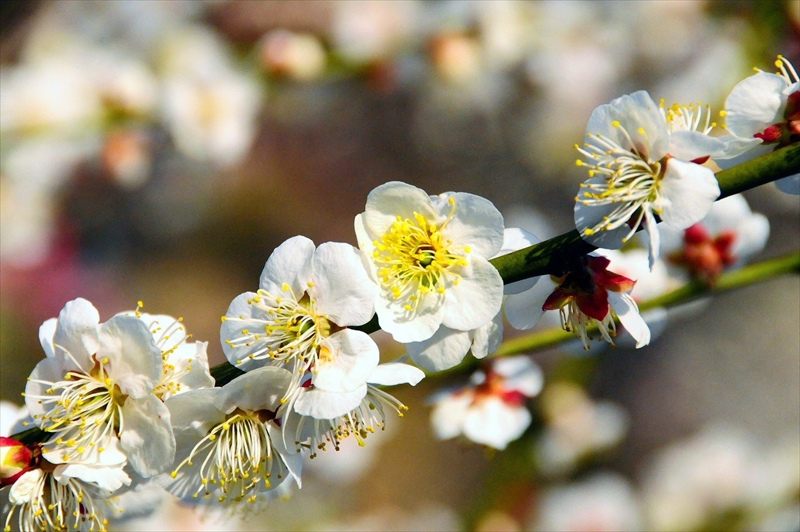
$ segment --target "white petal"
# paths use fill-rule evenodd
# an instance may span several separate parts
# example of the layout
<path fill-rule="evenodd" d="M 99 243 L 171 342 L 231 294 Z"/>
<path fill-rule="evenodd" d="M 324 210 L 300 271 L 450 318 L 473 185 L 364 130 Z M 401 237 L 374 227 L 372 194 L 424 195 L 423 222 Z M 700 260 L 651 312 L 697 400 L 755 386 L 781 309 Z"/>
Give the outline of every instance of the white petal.
<path fill-rule="evenodd" d="M 496 268 L 484 258 L 478 255 L 472 254 L 469 259 L 469 265 L 461 270 L 461 278 L 458 284 L 447 288 L 445 296 L 444 314 L 442 318 L 442 324 L 453 329 L 467 331 L 480 327 L 487 323 L 500 311 L 503 298 L 503 282 Z"/>
<path fill-rule="evenodd" d="M 781 93 L 787 86 L 786 82 L 781 76 L 764 72 L 760 72 L 739 82 L 732 90 L 725 103 L 725 107 L 727 114 L 725 122 L 728 130 L 737 136 L 747 138 L 751 137 L 765 128 L 782 120 L 782 114 L 787 98 Z"/>
<path fill-rule="evenodd" d="M 46 357 L 50 358 L 55 356 L 53 341 L 57 325 L 57 318 L 50 318 L 41 325 L 39 329 L 39 337 L 41 345 L 45 353 Z"/>
<path fill-rule="evenodd" d="M 349 326 L 362 325 L 371 319 L 374 314 L 374 303 L 378 293 L 378 286 L 371 280 L 365 267 L 361 253 L 349 244 L 328 242 L 320 245 L 314 254 L 312 265 L 312 280 L 315 286 L 308 291 L 316 301 L 316 310 L 340 326 Z"/>
<path fill-rule="evenodd" d="M 81 369 L 87 372 L 93 367 L 93 362 L 90 357 L 97 351 L 97 342 L 96 338 L 99 321 L 99 314 L 95 307 L 87 300 L 80 298 L 67 303 L 59 315 L 53 341 L 56 346 L 56 356 L 64 356 L 64 349 L 72 356 L 64 359 L 76 362 Z M 71 367 L 75 368 L 74 362 Z"/>
<path fill-rule="evenodd" d="M 396 181 L 392 181 L 379 186 L 372 190 L 368 195 L 365 212 L 365 226 L 377 237 L 382 237 L 391 226 L 398 216 L 402 219 L 409 219 L 414 220 L 414 213 L 421 213 L 428 221 L 437 221 L 437 214 L 432 206 L 430 198 L 426 192 L 418 188 L 408 184 Z"/>
<path fill-rule="evenodd" d="M 202 388 L 213 387 L 215 382 L 209 371 L 209 365 L 207 359 L 207 342 L 197 342 L 193 343 L 184 343 L 172 351 L 167 358 L 167 363 L 175 367 L 177 372 L 183 372 L 177 381 L 181 386 L 179 393 Z M 187 367 L 192 368 L 187 371 Z M 162 399 L 167 398 L 164 395 Z"/>
<path fill-rule="evenodd" d="M 39 467 L 26 472 L 12 485 L 9 494 L 9 502 L 13 505 L 19 505 L 33 502 L 33 497 L 39 494 L 35 492 L 43 473 Z"/>
<path fill-rule="evenodd" d="M 437 207 L 440 217 L 447 217 L 453 208 L 453 215 L 445 227 L 441 229 L 443 237 L 458 246 L 468 246 L 472 248 L 472 252 L 487 258 L 495 256 L 502 248 L 504 236 L 503 231 L 504 224 L 502 215 L 497 209 L 492 202 L 482 197 L 467 193 L 447 193 L 440 196 Z M 454 206 L 450 206 L 447 198 L 453 198 Z"/>
<path fill-rule="evenodd" d="M 544 384 L 544 376 L 540 367 L 527 356 L 518 356 L 514 357 L 506 357 L 495 359 L 494 363 L 492 367 L 495 372 L 505 377 L 503 384 L 503 388 L 509 390 L 517 391 L 529 397 L 534 397 L 540 392 Z"/>
<path fill-rule="evenodd" d="M 539 243 L 540 241 L 535 235 L 519 228 L 506 228 L 504 231 L 504 238 L 503 245 L 500 251 L 496 256 L 501 256 Z M 533 287 L 538 278 L 531 278 L 504 285 L 504 294 L 518 294 Z"/>
<path fill-rule="evenodd" d="M 281 405 L 281 399 L 285 396 L 292 379 L 291 373 L 283 368 L 271 367 L 263 367 L 248 372 L 234 379 L 222 388 L 224 393 L 220 394 L 215 403 L 218 408 L 227 414 L 237 407 L 247 411 L 267 410 L 275 412 Z"/>
<path fill-rule="evenodd" d="M 790 176 L 780 179 L 775 182 L 776 187 L 781 191 L 788 194 L 796 195 L 800 195 L 800 174 L 795 174 Z"/>
<path fill-rule="evenodd" d="M 549 276 L 542 276 L 535 286 L 532 289 L 520 294 L 506 296 L 504 308 L 506 318 L 511 326 L 519 330 L 526 330 L 535 326 L 539 321 L 544 313 L 544 311 L 542 307 L 546 300 L 553 292 L 557 286 Z"/>
<path fill-rule="evenodd" d="M 151 477 L 166 471 L 171 465 L 175 456 L 176 445 L 170 421 L 170 413 L 166 406 L 157 398 L 151 395 L 140 399 L 128 398 L 122 408 L 123 423 L 120 438 L 120 445 L 125 452 L 129 462 L 136 472 L 145 477 Z"/>
<path fill-rule="evenodd" d="M 759 155 L 753 150 L 762 144 L 763 140 L 756 138 L 741 138 L 734 135 L 725 135 L 721 137 L 717 137 L 723 144 L 723 148 L 721 152 L 716 152 L 712 157 L 719 167 L 724 169 L 753 158 Z M 737 162 L 733 164 L 727 163 L 735 158 Z"/>
<path fill-rule="evenodd" d="M 636 148 L 640 153 L 645 153 L 650 160 L 659 160 L 668 153 L 669 143 L 669 137 L 665 120 L 656 104 L 646 91 L 638 91 L 629 95 L 625 95 L 595 109 L 587 123 L 586 134 L 601 134 L 611 139 L 619 145 L 626 149 Z M 631 145 L 621 128 L 625 128 L 635 145 Z M 615 127 L 611 124 L 617 120 L 622 127 Z M 639 133 L 640 128 L 644 130 L 644 134 Z"/>
<path fill-rule="evenodd" d="M 407 351 L 413 361 L 422 368 L 428 371 L 441 371 L 455 366 L 461 362 L 471 347 L 471 341 L 469 332 L 463 331 L 458 331 L 442 326 L 430 339 L 420 342 L 411 342 L 406 344 Z"/>
<path fill-rule="evenodd" d="M 99 344 L 96 357 L 98 361 L 108 358 L 108 374 L 120 388 L 123 393 L 135 399 L 144 397 L 151 393 L 159 379 L 162 371 L 161 351 L 156 346 L 152 335 L 143 322 L 134 317 L 116 316 L 100 326 L 100 331 L 98 336 Z"/>
<path fill-rule="evenodd" d="M 121 466 L 97 466 L 78 464 L 64 464 L 56 467 L 53 473 L 54 478 L 61 483 L 66 483 L 66 479 L 73 478 L 89 483 L 91 483 L 108 492 L 113 492 L 119 489 L 123 486 L 127 486 L 131 484 L 131 479 L 125 472 Z"/>
<path fill-rule="evenodd" d="M 31 415 L 36 416 L 35 421 L 37 425 L 41 426 L 41 422 L 40 417 L 54 407 L 53 403 L 44 403 L 38 399 L 47 395 L 45 391 L 51 387 L 50 383 L 63 380 L 65 375 L 69 368 L 65 369 L 58 358 L 46 358 L 38 362 L 27 381 L 25 387 L 25 403 Z"/>
<path fill-rule="evenodd" d="M 420 382 L 425 376 L 424 372 L 413 366 L 397 361 L 390 362 L 378 365 L 369 377 L 368 382 L 372 384 L 387 386 L 392 386 L 402 384 L 409 384 L 414 386 Z"/>
<path fill-rule="evenodd" d="M 597 231 L 591 235 L 585 235 L 584 230 L 594 228 L 617 208 L 617 204 L 601 205 L 586 205 L 579 199 L 575 201 L 574 212 L 574 219 L 576 227 L 582 239 L 597 247 L 609 249 L 620 249 L 625 243 L 624 239 L 630 231 L 630 227 L 626 224 L 612 230 Z M 584 181 L 587 185 L 604 183 L 605 179 L 601 177 L 594 177 Z"/>
<path fill-rule="evenodd" d="M 763 215 L 759 213 L 754 213 L 746 218 L 743 218 L 737 227 L 737 233 L 732 252 L 740 260 L 745 260 L 753 255 L 761 252 L 764 248 L 769 237 L 770 227 L 768 219 Z"/>
<path fill-rule="evenodd" d="M 531 423 L 531 415 L 524 406 L 511 406 L 494 397 L 489 397 L 479 401 L 471 407 L 464 421 L 463 431 L 465 436 L 474 442 L 493 447 L 500 450 L 505 449 L 508 443 L 520 437 Z"/>
<path fill-rule="evenodd" d="M 481 359 L 494 352 L 499 346 L 502 340 L 503 334 L 503 325 L 502 312 L 498 312 L 492 321 L 479 328 L 469 332 L 472 343 L 471 349 L 472 355 L 476 358 Z"/>
<path fill-rule="evenodd" d="M 651 342 L 660 336 L 666 330 L 669 320 L 669 314 L 665 308 L 661 307 L 650 309 L 641 313 L 641 316 L 647 325 L 650 331 L 650 336 Z M 637 341 L 623 327 L 614 342 L 619 346 L 627 348 L 636 348 Z"/>
<path fill-rule="evenodd" d="M 684 161 L 690 161 L 707 156 L 715 159 L 718 157 L 727 155 L 733 145 L 718 137 L 711 137 L 698 131 L 676 131 L 670 135 L 670 142 L 669 153 L 674 157 Z M 747 148 L 752 143 L 748 142 L 742 145 Z M 743 143 L 735 143 L 738 145 Z"/>
<path fill-rule="evenodd" d="M 317 389 L 333 392 L 350 392 L 364 385 L 378 364 L 380 358 L 378 346 L 366 333 L 349 329 L 344 329 L 323 340 L 320 346 L 320 356 L 315 367 L 312 382 Z"/>
<path fill-rule="evenodd" d="M 310 416 L 316 419 L 332 419 L 344 415 L 358 407 L 366 395 L 367 391 L 367 386 L 365 383 L 363 386 L 351 392 L 340 393 L 306 388 L 301 390 L 294 404 L 294 410 L 301 415 Z"/>
<path fill-rule="evenodd" d="M 376 301 L 375 308 L 381 329 L 391 334 L 395 341 L 403 343 L 426 340 L 432 336 L 440 326 L 444 312 L 444 298 L 438 298 L 434 291 L 421 298 L 419 305 L 413 314 L 409 316 L 399 303 L 384 294 Z"/>
<path fill-rule="evenodd" d="M 608 299 L 610 307 L 619 318 L 621 323 L 632 337 L 636 340 L 636 348 L 640 348 L 650 343 L 651 336 L 649 328 L 644 320 L 639 313 L 637 308 L 632 298 L 627 294 L 610 291 L 608 293 Z"/>
<path fill-rule="evenodd" d="M 231 364 L 245 372 L 263 366 L 268 362 L 263 359 L 259 360 L 252 360 L 247 356 L 261 350 L 267 345 L 265 340 L 266 336 L 261 336 L 260 339 L 234 345 L 227 342 L 242 337 L 242 330 L 255 331 L 263 331 L 267 320 L 267 313 L 248 302 L 258 295 L 251 292 L 246 292 L 234 298 L 229 307 L 220 328 L 220 335 L 223 351 Z"/>
<path fill-rule="evenodd" d="M 431 426 L 437 439 L 443 440 L 453 438 L 461 434 L 464 421 L 473 398 L 472 392 L 468 392 L 457 394 L 443 394 L 436 402 L 431 414 Z"/>
<path fill-rule="evenodd" d="M 288 449 L 285 445 L 281 434 L 278 429 L 271 424 L 267 424 L 267 429 L 274 451 L 280 456 L 299 488 L 303 488 L 301 478 L 302 470 L 303 456 L 301 452 Z"/>
<path fill-rule="evenodd" d="M 214 426 L 225 420 L 225 414 L 216 407 L 217 396 L 224 393 L 221 388 L 208 388 L 204 389 L 194 390 L 173 396 L 166 400 L 165 404 L 170 413 L 172 426 L 175 433 L 184 432 L 192 433 L 198 441 L 208 433 Z"/>
<path fill-rule="evenodd" d="M 749 143 L 746 150 L 744 150 L 738 155 L 727 158 L 721 158 L 715 159 L 715 163 L 722 169 L 724 170 L 743 163 L 760 156 L 764 155 L 773 151 L 774 146 L 769 144 L 763 144 L 761 139 L 749 139 L 756 142 Z"/>
<path fill-rule="evenodd" d="M 666 172 L 659 186 L 661 200 L 660 205 L 661 211 L 660 215 L 664 222 L 678 229 L 686 229 L 706 216 L 714 202 L 721 195 L 717 180 L 711 170 L 693 163 L 684 162 L 673 158 L 668 161 Z"/>
<path fill-rule="evenodd" d="M 648 258 L 650 271 L 652 271 L 658 258 L 660 250 L 660 233 L 656 222 L 650 210 L 649 205 L 644 207 L 644 213 L 645 229 L 648 235 Z"/>
<path fill-rule="evenodd" d="M 311 261 L 315 248 L 314 242 L 303 236 L 296 236 L 287 240 L 275 249 L 268 259 L 260 277 L 259 287 L 276 295 L 281 293 L 283 283 L 287 283 L 295 293 L 297 299 L 301 298 L 303 293 L 306 289 L 310 274 Z"/>

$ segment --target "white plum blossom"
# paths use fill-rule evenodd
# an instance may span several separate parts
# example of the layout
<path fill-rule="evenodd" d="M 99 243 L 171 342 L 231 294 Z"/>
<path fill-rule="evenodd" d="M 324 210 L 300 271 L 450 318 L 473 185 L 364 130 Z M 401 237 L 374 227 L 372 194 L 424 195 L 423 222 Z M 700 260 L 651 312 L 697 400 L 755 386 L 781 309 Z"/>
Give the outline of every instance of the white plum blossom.
<path fill-rule="evenodd" d="M 307 370 L 312 372 L 312 382 L 317 389 L 333 392 L 351 392 L 362 387 L 379 362 L 378 347 L 366 333 L 346 327 L 365 324 L 373 315 L 377 287 L 369 278 L 359 251 L 347 244 L 327 242 L 315 249 L 314 242 L 298 235 L 281 244 L 269 258 L 262 273 L 258 292 L 245 292 L 233 300 L 223 320 L 220 333 L 225 353 L 230 363 L 246 371 L 259 366 L 288 364 L 294 375 L 292 391 Z"/>
<path fill-rule="evenodd" d="M 384 431 L 387 410 L 394 410 L 401 418 L 408 408 L 393 396 L 382 390 L 378 386 L 394 386 L 400 384 L 415 385 L 424 378 L 424 372 L 399 360 L 378 365 L 369 376 L 363 386 L 351 392 L 332 392 L 316 388 L 307 377 L 286 404 L 286 408 L 281 414 L 284 440 L 288 448 L 293 444 L 298 453 L 304 448 L 310 449 L 312 459 L 318 450 L 325 450 L 328 444 L 338 451 L 341 441 L 352 435 L 361 447 L 367 436 L 379 429 Z"/>
<path fill-rule="evenodd" d="M 595 109 L 587 124 L 585 145 L 576 147 L 586 160 L 578 160 L 577 165 L 589 167 L 589 176 L 576 197 L 575 221 L 582 238 L 593 245 L 610 249 L 621 248 L 643 223 L 649 237 L 650 265 L 654 264 L 659 252 L 659 237 L 656 215 L 673 228 L 685 229 L 703 218 L 721 192 L 712 170 L 695 163 L 711 155 L 711 148 L 694 142 L 706 138 L 701 132 L 680 128 L 671 135 L 665 116 L 646 91 L 639 91 L 616 99 Z"/>
<path fill-rule="evenodd" d="M 300 484 L 301 455 L 286 451 L 276 420 L 284 396 L 292 380 L 291 372 L 280 368 L 266 367 L 252 370 L 238 377 L 222 387 L 195 390 L 172 396 L 165 402 L 171 414 L 178 447 L 173 472 L 157 477 L 157 481 L 168 491 L 181 499 L 202 501 L 227 505 L 244 500 L 252 503 L 260 496 L 275 488 L 291 476 Z"/>
<path fill-rule="evenodd" d="M 800 135 L 800 80 L 796 71 L 790 62 L 780 55 L 774 64 L 779 70 L 774 74 L 757 70 L 756 74 L 741 81 L 733 88 L 725 103 L 726 119 L 726 128 L 734 135 L 750 143 L 751 149 L 742 155 L 718 163 L 723 169 L 767 153 L 774 149 L 796 141 Z M 800 174 L 794 174 L 776 181 L 776 186 L 784 192 L 796 195 L 800 194 Z"/>
<path fill-rule="evenodd" d="M 116 316 L 100 325 L 98 312 L 90 302 L 80 298 L 68 303 L 56 319 L 47 320 L 40 328 L 40 341 L 47 357 L 38 363 L 28 380 L 25 395 L 26 404 L 36 425 L 54 436 L 42 446 L 42 457 L 54 464 L 79 464 L 93 466 L 115 466 L 129 462 L 136 472 L 146 477 L 163 472 L 172 462 L 175 446 L 168 410 L 154 392 L 162 373 L 162 357 L 151 333 L 140 319 L 132 316 Z"/>
<path fill-rule="evenodd" d="M 442 326 L 458 331 L 470 331 L 488 324 L 498 313 L 502 303 L 503 285 L 502 278 L 488 260 L 500 251 L 503 241 L 503 217 L 490 201 L 472 194 L 447 192 L 436 196 L 428 196 L 422 189 L 400 182 L 389 182 L 371 191 L 368 197 L 365 212 L 356 216 L 355 227 L 359 244 L 369 264 L 369 272 L 380 288 L 375 306 L 381 328 L 403 343 L 427 340 Z"/>
<path fill-rule="evenodd" d="M 419 366 L 428 371 L 441 371 L 453 367 L 462 361 L 468 351 L 476 358 L 481 359 L 494 352 L 500 345 L 503 335 L 503 324 L 502 313 L 498 312 L 494 318 L 481 327 L 468 331 L 458 331 L 442 325 L 431 338 L 420 342 L 410 342 L 406 344 L 408 355 Z M 516 228 L 506 228 L 504 232 L 504 240 L 502 248 L 496 256 L 501 256 L 538 243 L 538 238 L 524 230 Z M 532 278 L 504 285 L 504 294 L 516 294 L 532 288 L 539 278 Z"/>
<path fill-rule="evenodd" d="M 538 394 L 543 385 L 544 379 L 541 369 L 527 357 L 493 359 L 489 368 L 473 373 L 469 386 L 439 393 L 430 400 L 435 405 L 431 415 L 431 424 L 437 439 L 450 439 L 462 434 L 472 441 L 498 449 L 505 449 L 508 444 L 521 436 L 530 424 L 532 416 L 525 405 L 526 401 Z"/>
<path fill-rule="evenodd" d="M 691 277 L 696 277 L 708 283 L 713 283 L 725 269 L 741 266 L 752 256 L 762 251 L 769 236 L 770 228 L 768 219 L 762 214 L 752 212 L 745 198 L 738 194 L 716 202 L 704 219 L 683 231 L 665 227 L 663 232 L 662 248 L 670 264 L 675 266 L 672 270 L 679 270 L 675 275 L 685 282 Z"/>

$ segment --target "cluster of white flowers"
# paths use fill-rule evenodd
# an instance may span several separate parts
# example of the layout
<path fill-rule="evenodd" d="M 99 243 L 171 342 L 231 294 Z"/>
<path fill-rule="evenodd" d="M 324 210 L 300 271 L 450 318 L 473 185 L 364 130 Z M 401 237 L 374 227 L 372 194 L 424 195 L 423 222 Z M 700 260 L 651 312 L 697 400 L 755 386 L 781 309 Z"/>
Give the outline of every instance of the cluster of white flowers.
<path fill-rule="evenodd" d="M 712 138 L 709 109 L 657 105 L 644 90 L 596 108 L 589 121 L 582 153 L 591 172 L 576 201 L 575 221 L 584 238 L 605 248 L 621 248 L 643 223 L 650 251 L 606 252 L 564 259 L 555 274 L 505 285 L 491 259 L 537 244 L 538 238 L 520 229 L 505 228 L 503 217 L 490 201 L 469 193 L 447 192 L 434 196 L 403 182 L 388 182 L 369 193 L 364 212 L 355 217 L 356 246 L 328 241 L 319 246 L 299 235 L 278 246 L 266 261 L 257 290 L 234 297 L 222 321 L 219 340 L 236 378 L 217 383 L 210 373 L 205 342 L 191 342 L 181 319 L 142 313 L 142 304 L 101 324 L 98 310 L 84 298 L 72 301 L 39 329 L 45 357 L 32 372 L 24 393 L 31 424 L 45 436 L 31 447 L 11 438 L 0 439 L 0 481 L 11 485 L 5 528 L 103 530 L 122 495 L 153 482 L 182 500 L 228 508 L 282 495 L 293 483 L 300 487 L 303 456 L 334 448 L 351 436 L 362 447 L 370 433 L 385 429 L 387 413 L 402 415 L 408 407 L 380 387 L 419 383 L 425 374 L 455 367 L 471 352 L 479 360 L 496 351 L 503 335 L 503 302 L 507 321 L 517 329 L 533 328 L 547 310 L 558 311 L 562 328 L 574 332 L 586 350 L 596 328 L 601 339 L 613 345 L 619 323 L 639 348 L 649 344 L 652 332 L 638 310 L 637 299 L 665 290 L 665 274 L 634 292 L 637 277 L 668 269 L 659 261 L 658 217 L 679 232 L 663 240 L 670 262 L 709 283 L 763 246 L 769 229 L 763 217 L 752 214 L 742 197 L 731 198 L 712 208 L 721 191 L 707 161 L 743 157 L 754 146 L 789 143 L 798 133 L 798 81 L 792 66 L 779 59 L 780 75 L 758 74 L 736 86 L 726 109 L 730 134 Z M 431 423 L 439 438 L 463 436 L 499 450 L 524 433 L 532 419 L 524 403 L 542 391 L 543 372 L 527 357 L 488 361 L 466 387 L 437 395 Z M 563 388 L 549 394 L 549 415 L 555 428 L 548 441 L 569 441 L 574 448 L 566 463 L 616 440 L 585 433 L 598 413 L 583 397 Z M 373 319 L 407 349 L 406 357 L 381 364 L 378 345 L 363 329 Z M 758 106 L 745 100 L 766 86 L 776 88 L 778 104 L 760 123 L 748 113 Z M 166 59 L 176 71 L 191 70 L 192 60 L 177 51 Z M 566 410 L 585 429 L 558 420 Z"/>

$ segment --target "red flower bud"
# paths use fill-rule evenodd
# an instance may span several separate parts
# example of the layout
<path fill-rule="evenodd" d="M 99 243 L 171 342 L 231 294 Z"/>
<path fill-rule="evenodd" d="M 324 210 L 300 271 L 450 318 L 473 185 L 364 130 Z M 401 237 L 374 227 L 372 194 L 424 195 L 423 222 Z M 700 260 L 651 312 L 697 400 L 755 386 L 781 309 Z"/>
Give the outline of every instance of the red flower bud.
<path fill-rule="evenodd" d="M 25 445 L 18 441 L 7 437 L 0 437 L 0 485 L 8 485 L 12 484 L 23 474 L 29 470 L 33 454 Z"/>

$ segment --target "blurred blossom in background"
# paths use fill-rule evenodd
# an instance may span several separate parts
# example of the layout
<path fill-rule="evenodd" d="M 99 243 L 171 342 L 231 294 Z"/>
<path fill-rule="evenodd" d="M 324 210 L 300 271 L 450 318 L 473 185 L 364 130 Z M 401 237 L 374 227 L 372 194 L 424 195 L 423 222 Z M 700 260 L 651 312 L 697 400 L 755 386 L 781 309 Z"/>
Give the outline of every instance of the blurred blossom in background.
<path fill-rule="evenodd" d="M 208 341 L 211 364 L 224 361 L 218 339 L 219 319 L 233 296 L 247 290 L 275 246 L 295 234 L 354 244 L 353 223 L 371 189 L 389 180 L 403 180 L 427 190 L 461 190 L 489 198 L 513 225 L 546 239 L 573 228 L 572 199 L 584 174 L 574 167 L 574 148 L 594 107 L 639 88 L 671 103 L 708 102 L 717 113 L 730 89 L 756 66 L 769 70 L 777 52 L 800 64 L 800 1 L 755 0 L 738 2 L 305 1 L 301 2 L 9 2 L 3 9 L 0 61 L 0 389 L 2 399 L 20 404 L 26 378 L 42 356 L 36 329 L 78 295 L 94 301 L 104 319 L 142 299 L 146 312 L 184 316 L 200 341 Z M 201 515 L 168 502 L 151 516 L 127 518 L 118 528 L 261 530 L 268 529 L 457 530 L 477 508 L 484 513 L 477 526 L 486 530 L 711 530 L 715 529 L 796 530 L 800 523 L 800 286 L 796 275 L 734 292 L 669 315 L 670 326 L 645 350 L 595 348 L 579 356 L 568 346 L 532 356 L 546 378 L 541 393 L 527 402 L 533 418 L 525 437 L 498 452 L 464 440 L 436 441 L 426 398 L 445 387 L 465 387 L 468 375 L 429 378 L 417 387 L 396 392 L 411 411 L 363 449 L 347 447 L 310 465 L 305 486 L 246 516 Z M 745 194 L 751 210 L 765 215 L 770 227 L 748 247 L 748 262 L 798 249 L 799 201 L 766 185 Z M 663 264 L 633 297 L 649 298 L 674 283 L 675 264 Z M 377 335 L 385 361 L 404 352 L 385 335 Z M 626 272 L 622 255 L 614 258 L 621 274 L 644 278 L 645 272 Z"/>

